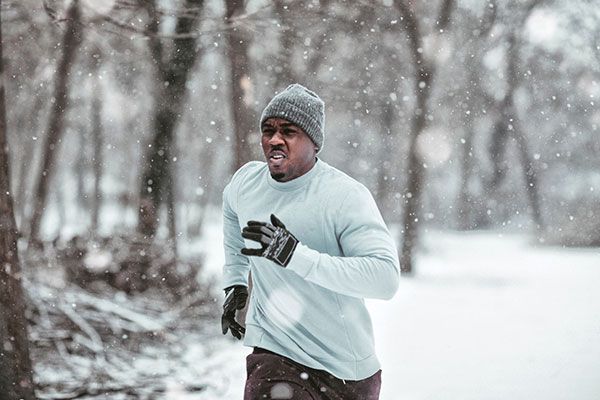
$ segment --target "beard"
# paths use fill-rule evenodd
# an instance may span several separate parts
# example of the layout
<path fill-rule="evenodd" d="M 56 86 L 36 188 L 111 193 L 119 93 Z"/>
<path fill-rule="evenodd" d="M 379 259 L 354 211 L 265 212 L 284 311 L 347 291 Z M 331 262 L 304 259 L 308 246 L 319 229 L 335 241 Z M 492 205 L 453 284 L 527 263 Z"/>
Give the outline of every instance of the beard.
<path fill-rule="evenodd" d="M 271 176 L 274 180 L 279 181 L 285 177 L 285 174 L 281 172 L 277 172 L 279 173 L 271 173 Z"/>

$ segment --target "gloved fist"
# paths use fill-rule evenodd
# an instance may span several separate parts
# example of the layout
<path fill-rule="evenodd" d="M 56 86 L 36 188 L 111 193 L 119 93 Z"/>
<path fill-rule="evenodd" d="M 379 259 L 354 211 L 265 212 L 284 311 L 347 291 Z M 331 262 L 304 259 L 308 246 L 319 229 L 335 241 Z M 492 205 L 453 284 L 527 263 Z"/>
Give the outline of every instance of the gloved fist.
<path fill-rule="evenodd" d="M 241 249 L 241 253 L 248 256 L 261 256 L 273 261 L 282 267 L 286 267 L 290 261 L 299 241 L 285 228 L 285 226 L 275 215 L 271 214 L 271 224 L 263 222 L 249 221 L 247 225 L 242 231 L 242 237 L 260 243 L 262 247 L 258 249 L 245 248 Z"/>
<path fill-rule="evenodd" d="M 232 335 L 238 339 L 241 340 L 243 334 L 245 334 L 245 328 L 240 325 L 235 319 L 237 310 L 241 310 L 245 307 L 248 294 L 248 290 L 246 286 L 240 285 L 225 288 L 225 300 L 223 305 L 222 326 L 222 331 L 224 335 L 230 330 Z"/>

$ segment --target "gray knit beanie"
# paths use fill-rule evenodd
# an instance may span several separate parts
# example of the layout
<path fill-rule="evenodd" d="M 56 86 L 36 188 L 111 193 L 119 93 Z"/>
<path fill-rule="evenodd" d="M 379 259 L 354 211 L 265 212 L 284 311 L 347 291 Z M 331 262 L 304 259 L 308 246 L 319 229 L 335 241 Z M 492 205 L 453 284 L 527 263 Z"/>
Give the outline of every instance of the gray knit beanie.
<path fill-rule="evenodd" d="M 263 123 L 269 118 L 282 118 L 300 127 L 312 140 L 318 148 L 317 153 L 323 148 L 324 132 L 324 103 L 317 94 L 310 90 L 299 84 L 292 84 L 282 92 L 278 94 L 271 100 L 262 113 L 260 121 L 260 127 L 261 131 Z"/>

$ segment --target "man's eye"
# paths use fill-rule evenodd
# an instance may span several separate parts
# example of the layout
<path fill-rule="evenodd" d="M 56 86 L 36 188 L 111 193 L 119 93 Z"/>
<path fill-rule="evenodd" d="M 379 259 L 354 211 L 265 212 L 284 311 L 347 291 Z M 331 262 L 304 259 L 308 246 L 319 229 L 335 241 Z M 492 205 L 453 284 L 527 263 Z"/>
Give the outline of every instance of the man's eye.
<path fill-rule="evenodd" d="M 294 130 L 284 130 L 283 133 L 288 136 L 290 136 L 296 134 L 296 131 Z"/>

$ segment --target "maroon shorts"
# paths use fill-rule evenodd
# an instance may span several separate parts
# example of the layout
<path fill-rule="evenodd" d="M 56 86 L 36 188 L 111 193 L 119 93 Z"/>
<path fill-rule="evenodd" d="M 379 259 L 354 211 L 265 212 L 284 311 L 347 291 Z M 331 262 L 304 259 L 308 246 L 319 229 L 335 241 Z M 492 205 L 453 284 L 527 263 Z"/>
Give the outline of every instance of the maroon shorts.
<path fill-rule="evenodd" d="M 357 381 L 343 380 L 335 377 L 325 371 L 309 368 L 287 358 L 263 349 L 255 348 L 254 352 L 247 356 L 247 378 L 243 400 L 281 399 L 308 400 L 378 400 L 381 386 L 381 369 L 370 377 Z"/>

